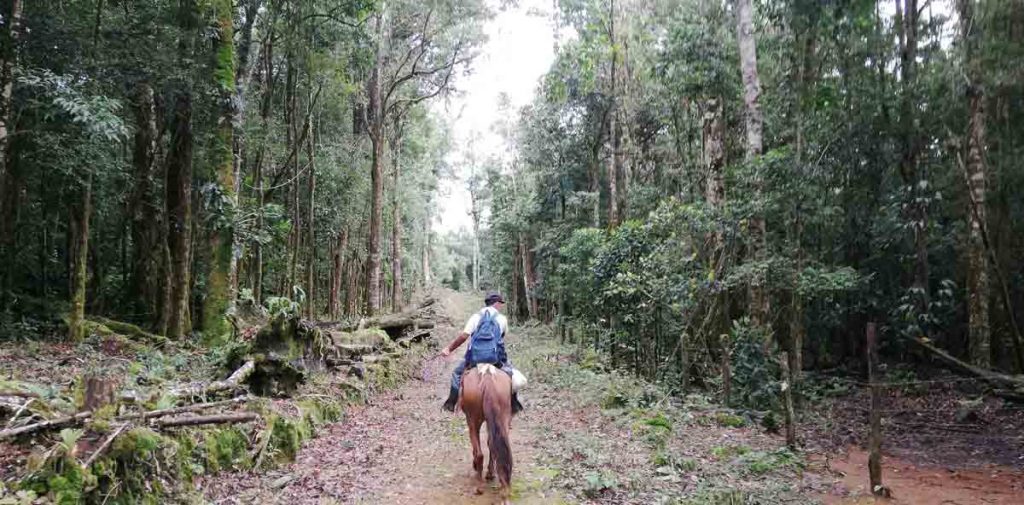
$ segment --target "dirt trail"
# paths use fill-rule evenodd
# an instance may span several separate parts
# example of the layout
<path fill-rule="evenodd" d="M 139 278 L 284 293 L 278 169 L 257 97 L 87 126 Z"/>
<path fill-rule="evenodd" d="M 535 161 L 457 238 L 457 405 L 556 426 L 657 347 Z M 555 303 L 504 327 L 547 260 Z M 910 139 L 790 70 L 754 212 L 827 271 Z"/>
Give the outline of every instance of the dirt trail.
<path fill-rule="evenodd" d="M 213 503 L 286 503 L 291 505 L 344 503 L 445 504 L 489 504 L 498 500 L 493 488 L 478 496 L 474 492 L 470 450 L 464 416 L 444 412 L 440 408 L 456 358 L 427 360 L 414 378 L 399 388 L 374 397 L 368 405 L 349 407 L 344 421 L 329 426 L 303 448 L 295 463 L 276 471 L 236 473 L 212 479 L 204 493 Z M 537 444 L 535 419 L 528 413 L 514 418 L 511 437 L 515 459 L 513 491 L 516 503 L 537 504 L 556 503 L 560 500 L 549 490 L 547 473 L 537 470 L 533 457 Z M 441 321 L 435 334 L 442 341 L 455 337 L 458 327 L 478 307 L 479 301 L 466 295 L 447 292 L 440 300 L 449 321 Z"/>

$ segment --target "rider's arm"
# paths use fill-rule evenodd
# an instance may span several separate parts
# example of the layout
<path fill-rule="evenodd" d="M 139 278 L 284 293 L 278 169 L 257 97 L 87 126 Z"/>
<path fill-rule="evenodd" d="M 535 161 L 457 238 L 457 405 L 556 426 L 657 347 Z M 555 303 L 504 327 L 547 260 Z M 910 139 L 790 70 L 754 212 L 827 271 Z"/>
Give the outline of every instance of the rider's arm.
<path fill-rule="evenodd" d="M 469 334 L 462 332 L 446 347 L 443 350 L 442 354 L 447 355 L 460 347 L 465 341 L 469 336 Z"/>

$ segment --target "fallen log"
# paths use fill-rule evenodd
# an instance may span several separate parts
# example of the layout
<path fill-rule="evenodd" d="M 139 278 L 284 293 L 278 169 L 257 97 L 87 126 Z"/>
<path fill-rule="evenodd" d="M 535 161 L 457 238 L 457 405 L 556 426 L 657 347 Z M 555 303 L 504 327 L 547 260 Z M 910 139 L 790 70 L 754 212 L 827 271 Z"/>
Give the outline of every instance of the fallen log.
<path fill-rule="evenodd" d="M 241 423 L 254 421 L 260 417 L 256 413 L 246 412 L 242 413 L 214 414 L 215 415 L 182 417 L 156 420 L 152 423 L 161 428 L 166 428 L 180 426 L 191 426 L 213 424 Z"/>
<path fill-rule="evenodd" d="M 45 429 L 49 429 L 63 427 L 80 423 L 91 417 L 92 411 L 84 411 L 71 416 L 67 416 L 44 421 L 16 428 L 7 429 L 0 431 L 0 440 L 14 437 Z"/>
<path fill-rule="evenodd" d="M 252 396 L 240 396 L 228 400 L 209 402 L 189 405 L 185 406 L 161 409 L 119 416 L 115 418 L 118 421 L 142 420 L 151 419 L 173 415 L 187 413 L 193 413 L 212 408 L 244 403 L 253 400 Z"/>
<path fill-rule="evenodd" d="M 977 377 L 993 385 L 1013 390 L 1024 395 L 1024 376 L 1008 375 L 972 365 L 959 359 L 921 339 L 907 336 L 903 337 L 926 351 L 951 368 L 967 375 Z"/>

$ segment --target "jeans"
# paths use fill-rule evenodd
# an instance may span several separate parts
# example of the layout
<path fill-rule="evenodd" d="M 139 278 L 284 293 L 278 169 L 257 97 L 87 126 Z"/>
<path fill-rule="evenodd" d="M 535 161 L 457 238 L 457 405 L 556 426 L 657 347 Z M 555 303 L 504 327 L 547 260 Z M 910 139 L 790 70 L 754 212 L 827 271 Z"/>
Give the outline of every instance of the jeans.
<path fill-rule="evenodd" d="M 461 379 L 468 363 L 463 358 L 453 371 L 451 382 L 451 390 L 456 391 L 460 390 Z M 511 363 L 506 361 L 500 368 L 511 376 L 513 369 Z"/>

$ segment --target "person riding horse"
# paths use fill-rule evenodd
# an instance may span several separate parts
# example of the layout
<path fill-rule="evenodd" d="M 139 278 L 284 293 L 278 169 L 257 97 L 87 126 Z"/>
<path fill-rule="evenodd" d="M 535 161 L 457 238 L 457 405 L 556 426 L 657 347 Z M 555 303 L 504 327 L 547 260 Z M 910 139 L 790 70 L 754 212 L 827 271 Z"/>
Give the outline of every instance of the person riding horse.
<path fill-rule="evenodd" d="M 506 302 L 499 292 L 489 292 L 484 301 L 485 307 L 470 318 L 461 333 L 447 346 L 441 351 L 441 355 L 447 357 L 468 339 L 470 340 L 464 358 L 454 370 L 451 381 L 450 395 L 442 407 L 453 413 L 458 400 L 460 385 L 464 371 L 478 364 L 493 364 L 511 376 L 514 370 L 506 352 L 504 340 L 508 327 L 507 318 L 500 312 Z M 513 392 L 511 397 L 513 413 L 517 413 L 523 409 L 518 399 L 517 393 Z"/>

